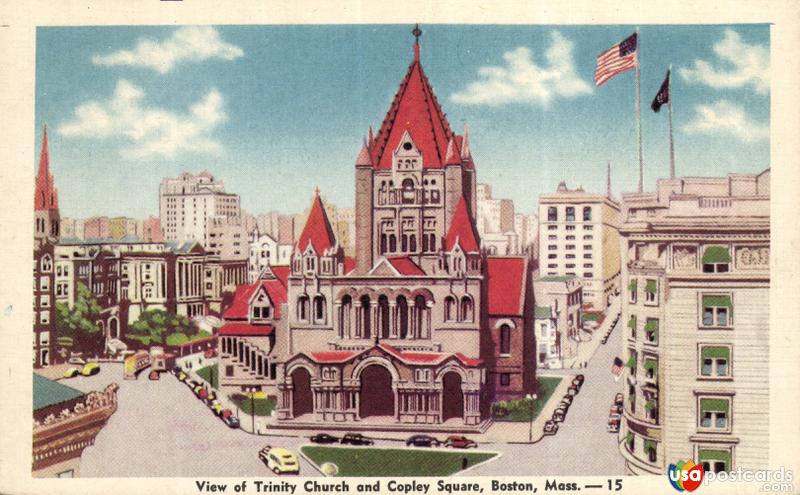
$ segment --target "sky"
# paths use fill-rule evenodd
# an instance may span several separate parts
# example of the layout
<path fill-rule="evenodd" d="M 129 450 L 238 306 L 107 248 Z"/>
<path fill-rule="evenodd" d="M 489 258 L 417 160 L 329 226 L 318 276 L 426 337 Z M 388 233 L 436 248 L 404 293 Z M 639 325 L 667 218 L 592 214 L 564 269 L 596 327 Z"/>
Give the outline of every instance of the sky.
<path fill-rule="evenodd" d="M 51 169 L 55 176 L 62 216 L 79 218 L 97 215 L 140 217 L 158 214 L 158 185 L 162 178 L 207 170 L 223 181 L 228 191 L 240 194 L 242 207 L 249 212 L 302 212 L 310 203 L 315 186 L 338 207 L 354 204 L 354 163 L 370 125 L 377 131 L 413 56 L 411 26 L 402 25 L 266 26 L 43 27 L 37 28 L 36 80 L 36 144 L 40 146 L 44 124 L 48 125 Z M 612 162 L 613 193 L 636 191 L 638 177 L 634 70 L 621 74 L 599 88 L 592 83 L 597 55 L 630 35 L 637 26 L 576 26 L 422 25 L 421 62 L 453 129 L 460 133 L 466 122 L 479 181 L 491 184 L 494 197 L 513 199 L 518 213 L 534 212 L 540 194 L 554 191 L 560 181 L 603 193 L 607 161 Z M 642 134 L 646 191 L 669 173 L 668 107 L 655 114 L 649 107 L 670 65 L 677 175 L 718 176 L 730 173 L 757 173 L 769 167 L 769 25 L 641 26 L 639 34 Z"/>

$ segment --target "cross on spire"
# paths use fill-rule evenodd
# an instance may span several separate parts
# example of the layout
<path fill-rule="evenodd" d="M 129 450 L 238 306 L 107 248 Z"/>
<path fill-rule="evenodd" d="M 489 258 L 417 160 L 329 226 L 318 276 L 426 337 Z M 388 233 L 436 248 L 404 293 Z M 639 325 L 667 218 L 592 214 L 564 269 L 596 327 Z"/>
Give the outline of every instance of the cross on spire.
<path fill-rule="evenodd" d="M 420 30 L 419 25 L 420 24 L 416 23 L 415 27 L 412 31 L 412 35 L 414 35 L 415 39 L 415 43 L 418 44 L 419 42 L 419 37 L 423 34 L 421 28 Z"/>

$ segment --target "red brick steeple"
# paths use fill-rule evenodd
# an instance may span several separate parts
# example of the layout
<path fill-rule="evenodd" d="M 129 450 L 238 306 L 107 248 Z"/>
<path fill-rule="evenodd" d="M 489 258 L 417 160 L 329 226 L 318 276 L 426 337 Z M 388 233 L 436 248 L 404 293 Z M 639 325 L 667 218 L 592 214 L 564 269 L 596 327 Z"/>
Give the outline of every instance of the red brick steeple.
<path fill-rule="evenodd" d="M 474 223 L 469 213 L 466 202 L 462 195 L 457 206 L 447 234 L 445 238 L 445 251 L 451 251 L 457 243 L 465 253 L 475 253 L 480 251 L 480 245 Z"/>
<path fill-rule="evenodd" d="M 38 173 L 36 179 L 36 185 L 34 202 L 35 204 L 35 210 L 43 210 L 58 209 L 58 195 L 55 187 L 54 180 L 49 168 L 49 157 L 47 129 L 45 124 L 40 157 Z"/>
<path fill-rule="evenodd" d="M 320 256 L 324 255 L 336 245 L 336 240 L 333 229 L 329 221 L 319 194 L 319 189 L 316 189 L 315 195 L 308 218 L 298 242 L 297 247 L 301 253 L 311 244 L 316 254 Z"/>

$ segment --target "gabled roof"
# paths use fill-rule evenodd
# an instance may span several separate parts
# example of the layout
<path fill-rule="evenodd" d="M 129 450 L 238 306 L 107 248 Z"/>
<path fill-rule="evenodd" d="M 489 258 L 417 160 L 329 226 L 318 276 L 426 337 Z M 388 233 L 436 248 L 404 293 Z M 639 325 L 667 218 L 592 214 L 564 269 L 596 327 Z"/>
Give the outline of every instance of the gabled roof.
<path fill-rule="evenodd" d="M 420 266 L 415 263 L 410 257 L 404 256 L 402 257 L 386 257 L 387 260 L 400 275 L 425 275 L 425 273 Z"/>
<path fill-rule="evenodd" d="M 49 164 L 49 157 L 47 128 L 45 125 L 39 163 L 39 167 L 36 179 L 34 204 L 35 202 L 35 210 L 58 209 L 58 193 L 55 187 L 53 175 L 50 173 Z"/>
<path fill-rule="evenodd" d="M 486 272 L 488 303 L 488 314 L 494 316 L 523 316 L 526 285 L 527 259 L 522 257 L 486 257 Z"/>
<path fill-rule="evenodd" d="M 40 409 L 52 405 L 68 401 L 83 396 L 83 392 L 44 377 L 33 372 L 33 410 Z"/>
<path fill-rule="evenodd" d="M 287 265 L 283 266 L 270 266 L 272 272 L 278 280 L 280 280 L 284 287 L 288 287 L 288 277 L 290 273 L 290 267 Z"/>
<path fill-rule="evenodd" d="M 445 239 L 445 251 L 451 251 L 458 242 L 464 252 L 480 252 L 480 247 L 479 238 L 473 222 L 467 208 L 466 201 L 462 195 L 457 206 Z"/>
<path fill-rule="evenodd" d="M 424 168 L 440 168 L 444 165 L 448 142 L 454 135 L 425 74 L 418 57 L 419 46 L 415 44 L 415 55 L 376 136 L 369 144 L 373 167 L 380 169 L 389 169 L 392 165 L 392 154 L 399 144 L 404 133 L 408 131 L 415 145 L 421 150 Z"/>
<path fill-rule="evenodd" d="M 224 336 L 266 336 L 270 335 L 274 332 L 274 328 L 272 324 L 260 325 L 255 325 L 244 322 L 230 322 L 223 325 L 219 330 L 219 335 Z"/>
<path fill-rule="evenodd" d="M 223 317 L 227 320 L 241 320 L 249 318 L 250 305 L 259 290 L 263 288 L 272 303 L 274 314 L 274 319 L 278 320 L 281 316 L 281 305 L 285 303 L 287 299 L 287 288 L 284 281 L 279 278 L 260 280 L 252 284 L 242 285 L 237 287 L 231 306 L 225 310 Z M 276 267 L 272 267 L 274 273 Z"/>
<path fill-rule="evenodd" d="M 308 218 L 298 241 L 297 246 L 301 253 L 306 250 L 310 243 L 317 255 L 321 255 L 333 248 L 336 244 L 336 239 L 333 230 L 326 213 L 317 189 Z"/>

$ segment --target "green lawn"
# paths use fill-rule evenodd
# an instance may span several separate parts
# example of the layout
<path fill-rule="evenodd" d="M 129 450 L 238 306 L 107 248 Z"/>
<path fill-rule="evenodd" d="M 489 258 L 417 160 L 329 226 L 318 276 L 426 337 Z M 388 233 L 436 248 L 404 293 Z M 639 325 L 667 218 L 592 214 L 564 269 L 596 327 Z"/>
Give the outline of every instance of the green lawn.
<path fill-rule="evenodd" d="M 230 398 L 244 413 L 251 414 L 251 406 L 254 406 L 255 414 L 257 416 L 269 416 L 276 407 L 277 401 L 277 397 L 256 398 L 251 401 L 250 397 L 240 394 L 232 394 Z"/>
<path fill-rule="evenodd" d="M 219 373 L 217 364 L 213 364 L 202 368 L 197 371 L 198 375 L 203 379 L 210 384 L 213 389 L 218 389 L 219 385 Z"/>
<path fill-rule="evenodd" d="M 529 422 L 531 419 L 531 405 L 529 400 L 525 398 L 511 400 L 499 401 L 492 404 L 492 416 L 495 421 L 504 422 Z M 539 377 L 537 380 L 537 398 L 533 405 L 533 419 L 535 420 L 561 381 L 561 377 Z"/>
<path fill-rule="evenodd" d="M 309 446 L 302 446 L 301 451 L 319 466 L 326 462 L 332 462 L 338 466 L 338 476 L 447 476 L 461 471 L 464 457 L 468 467 L 490 459 L 498 455 L 493 453 L 441 450 L 435 448 L 427 449 L 391 449 Z"/>

